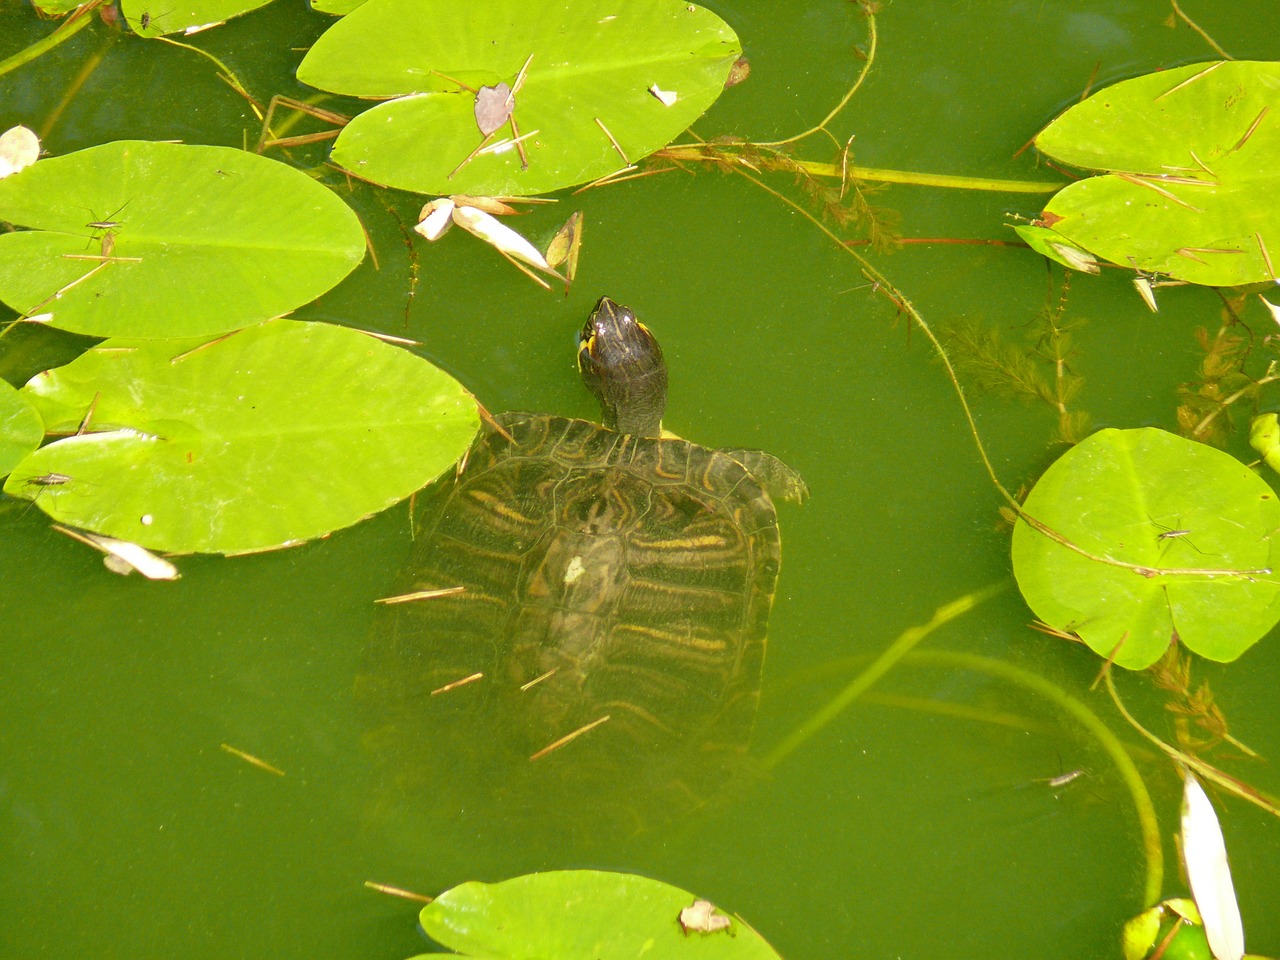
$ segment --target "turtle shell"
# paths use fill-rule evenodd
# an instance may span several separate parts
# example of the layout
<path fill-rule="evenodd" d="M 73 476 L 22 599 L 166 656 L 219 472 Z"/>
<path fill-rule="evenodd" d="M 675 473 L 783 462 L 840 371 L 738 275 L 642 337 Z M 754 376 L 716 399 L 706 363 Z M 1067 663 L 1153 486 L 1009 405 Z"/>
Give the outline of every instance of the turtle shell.
<path fill-rule="evenodd" d="M 395 605 L 390 639 L 403 684 L 453 698 L 481 701 L 496 709 L 491 718 L 514 728 L 531 754 L 593 724 L 582 742 L 617 743 L 652 752 L 685 743 L 713 749 L 745 749 L 757 710 L 767 627 L 779 568 L 780 546 L 774 503 L 747 469 L 731 455 L 677 439 L 643 438 L 619 434 L 587 421 L 507 413 L 498 420 L 504 432 L 483 431 L 454 472 L 429 491 L 430 505 L 421 518 L 403 592 L 461 590 Z"/>

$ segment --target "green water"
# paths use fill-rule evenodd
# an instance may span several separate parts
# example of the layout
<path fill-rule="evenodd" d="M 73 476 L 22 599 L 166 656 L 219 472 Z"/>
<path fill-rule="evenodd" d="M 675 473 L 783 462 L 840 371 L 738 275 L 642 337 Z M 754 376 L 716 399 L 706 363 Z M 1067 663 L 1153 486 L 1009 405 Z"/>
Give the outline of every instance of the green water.
<path fill-rule="evenodd" d="M 431 893 L 468 879 L 496 879 L 546 867 L 591 866 L 640 872 L 695 891 L 744 916 L 787 957 L 1115 957 L 1119 923 L 1142 907 L 1143 852 L 1129 796 L 1103 752 L 1045 700 L 981 672 L 909 660 L 734 803 L 636 837 L 574 838 L 530 825 L 522 837 L 498 825 L 452 829 L 426 785 L 414 799 L 397 795 L 365 741 L 368 723 L 352 693 L 375 610 L 410 550 L 401 508 L 298 549 L 239 560 L 185 559 L 176 585 L 112 577 L 91 552 L 51 531 L 41 512 L 12 503 L 0 519 L 0 952 L 3 956 L 403 958 L 421 950 L 413 905 L 362 889 L 367 878 Z M 597 412 L 573 370 L 574 333 L 600 294 L 631 305 L 659 334 L 672 371 L 668 428 L 709 445 L 761 446 L 802 470 L 813 492 L 807 505 L 780 509 L 784 557 L 755 742 L 761 756 L 813 713 L 895 636 L 956 597 L 1009 578 L 1008 540 L 954 393 L 921 337 L 806 220 L 737 176 L 670 173 L 591 192 L 528 215 L 520 228 L 541 241 L 578 206 L 588 219 L 582 265 L 571 295 L 546 294 L 458 230 L 419 255 L 421 281 L 405 315 L 411 260 L 383 199 L 354 199 L 380 257 L 298 315 L 410 336 L 493 410 L 525 409 L 591 417 Z M 1170 9 L 1156 0 L 897 2 L 883 9 L 876 69 L 833 130 L 862 165 L 1024 180 L 1053 176 L 1013 153 L 1096 77 L 1097 84 L 1213 55 L 1191 31 L 1161 25 Z M 237 145 L 257 139 L 258 121 L 201 58 L 94 26 L 35 64 L 0 78 L 0 125 L 43 125 L 87 62 L 102 57 L 43 139 L 52 154 L 126 136 Z M 1218 325 L 1217 297 L 1191 288 L 1165 293 L 1158 317 L 1147 312 L 1122 276 L 1074 279 L 1067 315 L 1083 322 L 1073 363 L 1086 382 L 1078 402 L 1102 425 L 1175 427 L 1176 385 L 1197 377 L 1196 327 Z M 753 66 L 750 82 L 727 93 L 696 129 L 768 140 L 810 127 L 839 99 L 855 75 L 866 26 L 846 0 L 801 3 L 709 2 L 738 32 Z M 1166 894 L 1181 892 L 1173 844 L 1179 799 L 1177 774 L 1120 721 L 1103 693 L 1089 692 L 1098 658 L 1025 627 L 1031 616 L 1012 588 L 927 639 L 926 649 L 983 653 L 1047 677 L 1091 706 L 1130 747 L 1154 797 L 1166 843 Z M 1043 261 L 1018 248 L 924 245 L 872 258 L 930 320 L 970 314 L 1016 330 L 1046 302 Z M 256 95 L 306 95 L 290 72 L 328 20 L 283 1 L 193 41 L 223 59 Z M 1229 799 L 1220 805 L 1251 950 L 1280 953 L 1280 824 L 1259 810 Z M 1009 237 L 1004 214 L 1038 212 L 1035 197 L 895 187 L 876 199 L 900 212 L 907 237 Z M 1239 738 L 1270 759 L 1280 754 L 1272 696 L 1280 676 L 1280 642 L 1271 636 L 1230 667 L 1198 664 Z M 1050 461 L 1051 411 L 980 399 L 975 410 L 1003 482 L 1013 489 Z M 1274 58 L 1280 39 L 1271 3 L 1239 3 L 1188 11 L 1236 58 Z M 0 0 L 0 58 L 51 29 L 14 0 Z M 1119 686 L 1150 726 L 1168 735 L 1171 726 L 1145 680 L 1125 677 Z M 1273 765 L 1221 761 L 1260 788 L 1280 792 Z M 222 751 L 225 742 L 285 771 L 279 778 Z M 1057 792 L 1042 781 L 1080 767 L 1089 773 Z M 834 152 L 815 138 L 803 155 L 828 162 Z M 445 791 L 451 770 L 425 771 Z M 769 182 L 798 199 L 784 177 Z"/>

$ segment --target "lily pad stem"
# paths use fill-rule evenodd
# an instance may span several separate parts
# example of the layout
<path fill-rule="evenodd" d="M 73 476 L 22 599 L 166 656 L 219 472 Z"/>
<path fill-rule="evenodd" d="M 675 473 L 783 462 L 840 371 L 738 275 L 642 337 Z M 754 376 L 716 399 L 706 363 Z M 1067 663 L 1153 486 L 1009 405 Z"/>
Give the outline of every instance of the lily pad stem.
<path fill-rule="evenodd" d="M 844 176 L 859 180 L 953 189 L 1011 193 L 1050 194 L 1062 189 L 1066 184 L 1062 181 L 1027 181 L 928 173 L 851 165 L 844 168 L 836 164 L 799 160 L 792 160 L 790 165 L 811 175 L 840 179 Z M 672 160 L 698 162 L 724 161 L 734 156 L 732 149 L 734 144 L 717 143 L 711 145 L 697 144 L 674 144 L 656 152 L 655 156 Z M 775 144 L 758 144 L 742 141 L 742 146 L 771 147 Z"/>

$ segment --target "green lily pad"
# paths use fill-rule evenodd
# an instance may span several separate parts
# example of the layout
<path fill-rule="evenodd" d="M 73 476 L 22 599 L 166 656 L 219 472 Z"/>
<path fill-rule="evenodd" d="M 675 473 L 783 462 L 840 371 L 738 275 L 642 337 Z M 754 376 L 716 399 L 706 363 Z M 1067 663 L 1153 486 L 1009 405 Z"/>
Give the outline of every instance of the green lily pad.
<path fill-rule="evenodd" d="M 447 890 L 421 911 L 420 924 L 428 936 L 460 955 L 495 960 L 619 960 L 648 956 L 665 960 L 778 960 L 778 955 L 760 935 L 738 917 L 714 911 L 729 924 L 713 932 L 686 931 L 681 922 L 681 912 L 695 903 L 696 896 L 673 886 L 638 876 L 597 871 L 556 871 L 522 876 L 494 884 L 471 882 Z M 428 960 L 441 954 L 426 954 L 414 960 Z"/>
<path fill-rule="evenodd" d="M 1273 572 L 1280 564 L 1280 503 L 1271 488 L 1249 468 L 1223 452 L 1153 428 L 1098 431 L 1071 449 L 1046 471 L 1024 502 L 1024 513 L 1079 549 L 1072 549 L 1020 518 L 1013 535 L 1013 567 L 1020 590 L 1037 617 L 1054 628 L 1078 634 L 1094 651 L 1129 669 L 1142 669 L 1156 661 L 1174 640 L 1206 658 L 1223 662 L 1236 659 L 1280 619 L 1280 580 Z"/>
<path fill-rule="evenodd" d="M 6 381 L 0 379 L 0 477 L 5 476 L 26 457 L 37 449 L 44 435 L 43 422 L 39 414 L 26 398 Z"/>
<path fill-rule="evenodd" d="M 1023 224 L 1012 227 L 1030 248 L 1044 256 L 1069 268 L 1097 275 L 1100 271 L 1092 254 L 1050 229 L 1032 224 Z"/>
<path fill-rule="evenodd" d="M 715 101 L 741 48 L 733 29 L 706 9 L 681 0 L 587 0 L 559 6 L 552 17 L 544 7 L 521 0 L 489 0 L 482 4 L 461 4 L 448 0 L 368 0 L 333 26 L 316 42 L 297 71 L 301 82 L 353 97 L 399 97 L 362 113 L 344 128 L 333 149 L 333 160 L 366 180 L 420 193 L 526 196 L 555 190 L 610 174 L 668 144 Z M 527 170 L 515 148 L 468 158 L 483 140 L 475 114 L 478 91 L 504 82 L 511 88 L 527 62 L 523 84 L 514 95 L 514 115 L 528 160 Z M 668 107 L 650 89 L 654 87 L 677 97 Z M 496 130 L 491 142 L 512 134 L 509 123 Z"/>
<path fill-rule="evenodd" d="M 1038 149 L 1058 160 L 1081 168 L 1103 170 L 1108 174 L 1078 181 L 1056 194 L 1045 209 L 1042 224 L 1111 263 L 1198 284 L 1237 285 L 1277 279 L 1280 262 L 1280 62 L 1226 61 L 1194 64 L 1131 79 L 1102 90 L 1063 113 L 1035 138 Z"/>
<path fill-rule="evenodd" d="M 296 169 L 266 158 L 232 148 L 122 140 L 41 161 L 0 182 L 0 219 L 30 228 L 0 235 L 0 298 L 17 310 L 63 330 L 103 337 L 157 338 L 203 336 L 226 332 L 287 313 L 332 288 L 361 261 L 366 243 L 357 216 L 337 196 Z"/>
<path fill-rule="evenodd" d="M 33 6 L 42 16 L 53 18 L 60 17 L 77 8 L 85 0 L 33 0 Z"/>
<path fill-rule="evenodd" d="M 180 32 L 190 27 L 217 24 L 266 5 L 271 0 L 121 0 L 121 9 L 132 30 L 140 36 L 151 37 Z"/>
<path fill-rule="evenodd" d="M 310 0 L 310 4 L 313 10 L 319 13 L 341 16 L 346 15 L 367 0 Z"/>
<path fill-rule="evenodd" d="M 448 467 L 465 449 L 478 425 L 474 402 L 455 380 L 426 361 L 352 329 L 278 319 L 214 341 L 106 341 L 64 367 L 36 376 L 22 391 L 42 413 L 49 433 L 75 433 L 92 407 L 88 432 L 49 444 L 23 460 L 4 485 L 7 493 L 32 500 L 58 521 L 163 551 L 239 553 L 298 543 L 351 524 L 406 497 Z M 51 488 L 34 487 L 28 479 L 53 473 L 68 479 Z"/>

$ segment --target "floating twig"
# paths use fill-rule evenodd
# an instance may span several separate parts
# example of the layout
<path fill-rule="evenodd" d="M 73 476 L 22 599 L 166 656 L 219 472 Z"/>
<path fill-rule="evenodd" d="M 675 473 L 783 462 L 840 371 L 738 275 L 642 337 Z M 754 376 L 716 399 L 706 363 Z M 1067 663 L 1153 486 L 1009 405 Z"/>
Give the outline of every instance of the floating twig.
<path fill-rule="evenodd" d="M 257 757 L 229 745 L 221 742 L 220 746 L 222 750 L 245 761 L 249 764 L 281 777 L 285 776 L 285 772 L 271 764 Z"/>
<path fill-rule="evenodd" d="M 610 715 L 604 715 L 553 742 L 530 756 L 530 761 L 535 761 L 556 750 L 602 724 L 610 719 Z"/>

